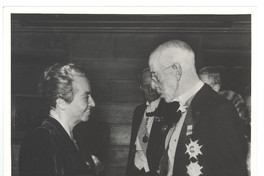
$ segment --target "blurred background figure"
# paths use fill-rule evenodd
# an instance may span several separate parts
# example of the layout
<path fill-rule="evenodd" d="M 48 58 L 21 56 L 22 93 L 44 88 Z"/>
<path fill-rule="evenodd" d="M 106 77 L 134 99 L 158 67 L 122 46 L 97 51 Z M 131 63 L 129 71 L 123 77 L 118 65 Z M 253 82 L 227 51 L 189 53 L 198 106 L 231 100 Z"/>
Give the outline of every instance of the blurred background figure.
<path fill-rule="evenodd" d="M 204 67 L 200 69 L 198 74 L 200 79 L 205 83 L 211 86 L 213 90 L 216 90 L 214 91 L 219 92 L 221 87 L 221 82 L 220 73 L 218 69 L 219 68 L 213 67 L 211 67 L 207 66 L 209 67 Z"/>
<path fill-rule="evenodd" d="M 164 149 L 163 144 L 168 130 L 164 120 L 160 117 L 156 116 L 157 112 L 156 111 L 161 103 L 164 102 L 160 97 L 156 90 L 151 88 L 151 74 L 149 68 L 145 68 L 139 75 L 140 89 L 144 98 L 146 102 L 142 104 L 137 106 L 134 112 L 132 122 L 132 129 L 131 133 L 129 153 L 126 174 L 128 176 L 153 176 L 158 175 L 159 163 L 162 154 Z"/>
<path fill-rule="evenodd" d="M 226 90 L 222 91 L 219 91 L 219 94 L 223 96 L 232 102 L 233 104 L 236 108 L 239 114 L 240 118 L 241 118 L 245 121 L 248 121 L 248 116 L 246 114 L 246 104 L 242 96 L 238 93 L 231 90 Z"/>
<path fill-rule="evenodd" d="M 242 96 L 238 93 L 232 90 L 221 90 L 221 84 L 222 86 L 221 79 L 220 70 L 218 67 L 208 66 L 206 67 L 202 67 L 199 71 L 198 73 L 201 80 L 205 83 L 211 86 L 213 90 L 214 90 L 227 99 L 231 101 L 237 110 L 237 112 L 239 113 L 240 119 L 241 117 L 244 121 L 248 121 L 246 113 L 246 104 Z"/>
<path fill-rule="evenodd" d="M 251 173 L 251 87 L 250 85 L 245 88 L 244 97 L 247 108 L 246 115 L 247 115 L 246 132 L 246 138 L 247 136 L 249 150 L 247 160 L 247 164 L 249 173 Z"/>
<path fill-rule="evenodd" d="M 251 87 L 250 85 L 245 88 L 244 97 L 247 109 L 247 113 L 245 114 L 249 117 L 246 119 L 249 119 L 249 123 L 251 124 Z"/>

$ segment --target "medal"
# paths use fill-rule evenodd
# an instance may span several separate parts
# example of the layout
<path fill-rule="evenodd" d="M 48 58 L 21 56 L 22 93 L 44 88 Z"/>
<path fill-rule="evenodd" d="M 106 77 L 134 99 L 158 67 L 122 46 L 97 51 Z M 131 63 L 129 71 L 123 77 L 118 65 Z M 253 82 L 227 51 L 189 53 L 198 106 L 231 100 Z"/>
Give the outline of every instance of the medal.
<path fill-rule="evenodd" d="M 201 151 L 202 150 L 200 150 L 203 145 L 199 145 L 198 142 L 198 140 L 194 141 L 193 142 L 190 138 L 190 143 L 188 145 L 186 144 L 185 143 L 186 147 L 186 152 L 184 152 L 189 154 L 189 159 L 193 157 L 194 158 L 197 160 L 197 157 L 200 153 L 200 155 L 203 155 Z"/>
<path fill-rule="evenodd" d="M 190 176 L 199 176 L 204 174 L 202 173 L 201 170 L 203 167 L 204 166 L 200 166 L 198 163 L 198 161 L 194 162 L 196 163 L 190 162 L 190 163 L 187 167 L 186 165 L 187 169 L 187 174 Z"/>
<path fill-rule="evenodd" d="M 149 137 L 146 135 L 144 135 L 144 137 L 142 139 L 143 142 L 146 143 L 149 141 Z"/>

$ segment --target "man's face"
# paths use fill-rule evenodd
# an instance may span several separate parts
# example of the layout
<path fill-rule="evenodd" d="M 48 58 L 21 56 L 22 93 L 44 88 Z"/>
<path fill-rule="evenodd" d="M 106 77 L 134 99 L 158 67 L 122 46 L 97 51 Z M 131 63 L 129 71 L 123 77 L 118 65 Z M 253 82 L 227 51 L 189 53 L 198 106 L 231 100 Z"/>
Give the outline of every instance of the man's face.
<path fill-rule="evenodd" d="M 177 97 L 177 93 L 178 87 L 179 82 L 177 78 L 177 74 L 175 66 L 172 64 L 164 63 L 166 62 L 161 63 L 160 60 L 162 57 L 162 60 L 166 61 L 167 60 L 166 57 L 169 57 L 167 52 L 162 54 L 158 56 L 160 57 L 151 59 L 150 65 L 150 69 L 152 74 L 152 88 L 156 89 L 159 94 L 160 94 L 161 98 L 164 98 L 166 102 L 170 102 L 175 98 Z"/>
<path fill-rule="evenodd" d="M 75 93 L 73 101 L 71 103 L 67 104 L 66 112 L 67 110 L 67 112 L 75 123 L 78 123 L 82 121 L 86 121 L 90 119 L 89 118 L 91 111 L 91 107 L 92 109 L 95 105 L 95 103 L 92 97 L 91 96 L 91 88 L 88 81 L 85 77 L 76 77 L 74 81 L 73 82 L 73 88 Z"/>
<path fill-rule="evenodd" d="M 207 84 L 212 87 L 213 90 L 217 92 L 219 92 L 220 88 L 220 85 L 215 83 L 214 82 L 213 78 L 210 78 L 207 74 L 203 74 L 198 76 L 200 77 L 200 78 L 202 82 L 206 83 Z"/>
<path fill-rule="evenodd" d="M 156 100 L 159 96 L 159 95 L 155 89 L 152 89 L 151 84 L 151 73 L 148 71 L 147 71 L 143 73 L 142 76 L 141 88 L 143 92 L 144 97 L 146 100 L 151 102 L 152 101 Z"/>

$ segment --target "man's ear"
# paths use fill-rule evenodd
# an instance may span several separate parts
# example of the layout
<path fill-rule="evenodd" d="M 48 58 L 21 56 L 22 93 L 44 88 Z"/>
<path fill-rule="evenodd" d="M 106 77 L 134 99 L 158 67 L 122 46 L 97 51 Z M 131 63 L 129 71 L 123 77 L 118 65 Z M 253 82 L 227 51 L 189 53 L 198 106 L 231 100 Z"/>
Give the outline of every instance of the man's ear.
<path fill-rule="evenodd" d="M 213 87 L 213 89 L 217 92 L 219 92 L 220 88 L 220 84 L 215 84 Z"/>
<path fill-rule="evenodd" d="M 179 81 L 182 75 L 182 69 L 180 64 L 179 63 L 175 63 L 172 67 L 175 69 L 176 73 L 177 80 Z"/>
<path fill-rule="evenodd" d="M 64 100 L 60 98 L 59 97 L 56 101 L 56 106 L 60 109 L 64 110 L 66 108 L 66 104 L 65 100 Z"/>

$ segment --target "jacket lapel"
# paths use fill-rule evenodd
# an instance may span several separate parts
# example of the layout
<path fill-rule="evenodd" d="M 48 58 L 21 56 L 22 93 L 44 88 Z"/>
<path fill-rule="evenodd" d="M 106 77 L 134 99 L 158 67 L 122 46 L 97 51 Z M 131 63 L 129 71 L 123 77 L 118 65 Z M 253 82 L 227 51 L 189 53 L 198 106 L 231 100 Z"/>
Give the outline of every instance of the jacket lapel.
<path fill-rule="evenodd" d="M 196 107 L 198 103 L 202 104 L 202 102 L 196 103 L 197 97 L 200 97 L 199 93 L 204 90 L 204 85 L 194 96 L 190 98 L 187 102 L 188 107 L 183 126 L 182 127 L 175 155 L 174 168 L 174 172 L 173 170 L 174 175 L 179 175 L 183 174 L 183 175 L 187 173 L 187 168 L 186 170 L 178 169 L 177 171 L 177 168 L 186 168 L 189 163 L 189 155 L 187 151 L 187 147 L 190 143 L 193 138 L 194 131 L 196 130 L 196 125 L 201 113 L 199 108 Z"/>
<path fill-rule="evenodd" d="M 133 131 L 132 129 L 132 134 L 131 134 L 133 145 L 135 144 L 136 139 L 140 125 L 143 118 L 146 107 L 145 103 L 144 105 L 143 103 L 139 108 L 135 115 L 136 115 L 135 119 L 136 117 L 135 124 L 133 125 L 134 127 Z"/>
<path fill-rule="evenodd" d="M 176 154 L 179 153 L 185 153 L 186 151 L 186 144 L 189 144 L 191 139 L 193 135 L 193 131 L 197 130 L 196 129 L 196 123 L 200 116 L 200 112 L 199 111 L 195 112 L 193 112 L 193 109 L 191 104 L 187 109 L 187 113 L 185 119 L 184 124 L 183 124 L 179 139 L 178 146 L 177 144 Z"/>

